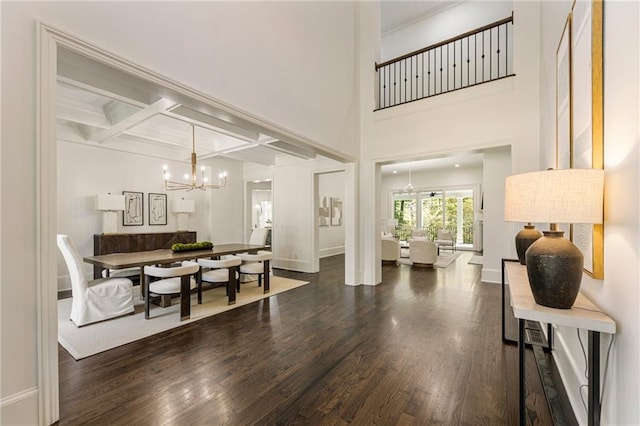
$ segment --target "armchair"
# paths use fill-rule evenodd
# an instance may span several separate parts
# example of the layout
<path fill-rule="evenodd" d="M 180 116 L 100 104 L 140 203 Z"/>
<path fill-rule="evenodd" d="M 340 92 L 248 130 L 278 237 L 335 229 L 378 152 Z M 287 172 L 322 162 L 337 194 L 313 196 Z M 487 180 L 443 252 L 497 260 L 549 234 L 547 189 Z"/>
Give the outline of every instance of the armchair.
<path fill-rule="evenodd" d="M 437 238 L 435 242 L 438 248 L 438 253 L 441 248 L 446 248 L 454 252 L 456 249 L 455 242 L 455 238 L 452 231 L 444 230 L 442 229 L 437 231 Z"/>
<path fill-rule="evenodd" d="M 414 266 L 423 267 L 432 267 L 437 261 L 437 246 L 432 242 L 425 239 L 414 239 L 409 241 L 409 254 L 410 260 Z"/>
<path fill-rule="evenodd" d="M 400 257 L 400 243 L 395 239 L 391 237 L 383 237 L 381 240 L 381 260 L 384 262 L 396 262 Z"/>

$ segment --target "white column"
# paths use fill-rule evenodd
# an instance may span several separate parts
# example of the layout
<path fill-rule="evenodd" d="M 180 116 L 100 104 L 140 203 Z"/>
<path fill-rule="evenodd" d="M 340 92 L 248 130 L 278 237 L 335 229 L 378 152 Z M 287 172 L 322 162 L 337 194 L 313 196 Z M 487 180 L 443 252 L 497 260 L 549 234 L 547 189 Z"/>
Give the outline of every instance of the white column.
<path fill-rule="evenodd" d="M 463 197 L 457 197 L 457 223 L 456 240 L 456 244 L 463 243 L 463 221 L 464 223 L 463 216 Z"/>

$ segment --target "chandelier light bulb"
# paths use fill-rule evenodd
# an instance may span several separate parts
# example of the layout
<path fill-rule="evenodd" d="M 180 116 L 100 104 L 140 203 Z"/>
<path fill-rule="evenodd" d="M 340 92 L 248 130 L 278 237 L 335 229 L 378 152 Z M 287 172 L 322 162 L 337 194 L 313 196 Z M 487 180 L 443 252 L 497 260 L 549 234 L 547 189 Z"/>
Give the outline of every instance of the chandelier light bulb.
<path fill-rule="evenodd" d="M 190 191 L 196 189 L 202 190 L 211 189 L 218 189 L 226 186 L 226 171 L 220 174 L 217 183 L 213 184 L 208 183 L 208 179 L 205 175 L 205 166 L 200 166 L 202 179 L 201 183 L 197 183 L 197 177 L 196 173 L 197 167 L 197 161 L 195 147 L 195 125 L 192 125 L 192 142 L 191 165 L 191 174 L 185 173 L 184 178 L 185 182 L 169 181 L 170 176 L 167 164 L 163 165 L 163 177 L 166 191 L 181 190 Z"/>

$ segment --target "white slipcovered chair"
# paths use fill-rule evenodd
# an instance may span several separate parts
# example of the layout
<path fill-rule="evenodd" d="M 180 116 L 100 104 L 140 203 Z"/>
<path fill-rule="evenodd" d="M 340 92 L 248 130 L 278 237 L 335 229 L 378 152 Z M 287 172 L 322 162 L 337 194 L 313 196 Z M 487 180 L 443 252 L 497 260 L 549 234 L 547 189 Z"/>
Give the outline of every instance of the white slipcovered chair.
<path fill-rule="evenodd" d="M 83 266 L 83 261 L 71 239 L 67 235 L 57 234 L 57 245 L 65 260 L 69 273 L 72 289 L 72 304 L 70 318 L 76 325 L 80 326 L 132 313 L 134 312 L 133 289 L 132 281 L 126 278 L 101 278 L 89 281 L 87 280 Z"/>
<path fill-rule="evenodd" d="M 383 237 L 381 240 L 381 260 L 384 262 L 396 262 L 400 258 L 401 252 L 400 243 L 396 239 L 387 237 Z"/>
<path fill-rule="evenodd" d="M 191 291 L 197 286 L 196 280 L 192 277 L 199 271 L 200 267 L 197 262 L 189 261 L 185 261 L 179 266 L 172 267 L 154 266 L 144 266 L 145 281 L 144 286 L 145 308 L 145 319 L 150 319 L 150 294 L 162 295 L 181 295 L 181 280 L 188 279 Z M 201 286 L 198 286 L 198 303 L 201 303 Z M 151 281 L 150 277 L 161 278 L 156 281 Z"/>
<path fill-rule="evenodd" d="M 452 231 L 445 230 L 441 229 L 437 231 L 437 237 L 435 242 L 439 250 L 445 248 L 451 250 L 453 253 L 456 249 L 455 244 L 455 238 Z"/>
<path fill-rule="evenodd" d="M 220 260 L 204 259 L 198 259 L 197 262 L 201 267 L 201 271 L 205 268 L 209 268 L 209 270 L 201 272 L 198 277 L 200 287 L 202 282 L 215 283 L 225 283 L 227 288 L 227 296 L 231 286 L 238 287 L 239 270 L 242 260 L 239 256 L 228 256 Z M 201 303 L 201 292 L 198 293 L 199 303 Z M 232 302 L 230 299 L 230 304 L 235 302 L 235 298 Z"/>
<path fill-rule="evenodd" d="M 432 267 L 437 261 L 437 247 L 435 243 L 429 241 L 426 239 L 413 239 L 409 241 L 409 254 L 410 260 L 414 266 L 425 267 Z"/>
<path fill-rule="evenodd" d="M 120 278 L 139 277 L 140 273 L 140 267 L 130 267 L 132 268 L 114 269 L 102 269 L 102 278 Z"/>
<path fill-rule="evenodd" d="M 249 244 L 256 245 L 266 245 L 266 243 L 268 236 L 269 229 L 265 228 L 254 228 L 252 231 L 249 242 Z"/>

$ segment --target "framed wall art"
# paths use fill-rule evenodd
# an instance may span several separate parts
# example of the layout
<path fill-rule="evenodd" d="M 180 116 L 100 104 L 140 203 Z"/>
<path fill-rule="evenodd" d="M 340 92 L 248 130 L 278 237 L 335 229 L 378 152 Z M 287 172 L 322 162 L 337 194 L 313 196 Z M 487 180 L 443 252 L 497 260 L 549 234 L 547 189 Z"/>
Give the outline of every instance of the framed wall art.
<path fill-rule="evenodd" d="M 571 119 L 571 168 L 603 168 L 603 26 L 603 0 L 574 1 L 571 17 Z M 604 279 L 604 238 L 603 225 L 573 224 L 571 234 L 571 239 L 584 255 L 584 271 L 594 278 Z"/>
<path fill-rule="evenodd" d="M 149 193 L 149 225 L 167 225 L 167 194 Z"/>
<path fill-rule="evenodd" d="M 569 12 L 556 52 L 556 164 L 555 169 L 567 169 L 571 167 L 571 87 L 571 38 L 572 14 Z M 566 238 L 570 238 L 570 234 L 571 230 L 569 224 L 559 224 L 559 229 L 563 231 Z"/>
<path fill-rule="evenodd" d="M 329 197 L 323 196 L 319 204 L 318 218 L 319 222 L 319 226 L 329 226 L 330 222 L 330 204 Z"/>
<path fill-rule="evenodd" d="M 556 169 L 567 169 L 571 167 L 570 154 L 571 156 L 571 50 L 571 30 L 572 16 L 569 12 L 565 25 L 556 53 Z"/>
<path fill-rule="evenodd" d="M 143 224 L 144 211 L 143 192 L 122 191 L 125 198 L 125 208 L 123 212 L 123 226 L 142 226 Z"/>
<path fill-rule="evenodd" d="M 333 197 L 331 199 L 331 226 L 342 226 L 342 202 L 341 198 Z"/>

